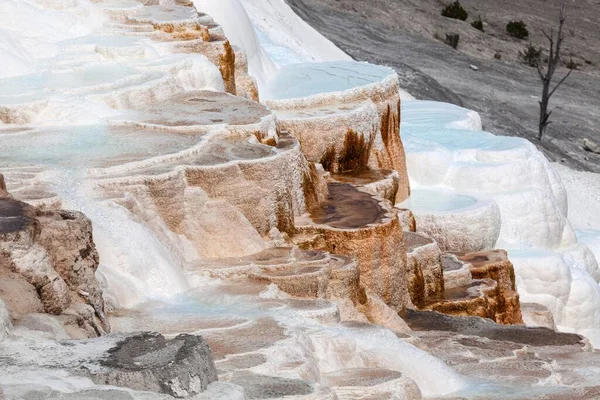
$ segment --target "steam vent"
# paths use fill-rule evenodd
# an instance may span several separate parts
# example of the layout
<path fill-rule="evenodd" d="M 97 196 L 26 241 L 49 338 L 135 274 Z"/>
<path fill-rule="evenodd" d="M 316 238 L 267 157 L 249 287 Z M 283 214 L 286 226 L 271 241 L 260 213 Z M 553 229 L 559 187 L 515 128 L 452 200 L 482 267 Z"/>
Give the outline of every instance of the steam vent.
<path fill-rule="evenodd" d="M 478 115 L 457 107 L 407 100 L 393 68 L 352 60 L 297 17 L 283 1 L 217 0 L 7 0 L 0 7 L 0 54 L 7 65 L 0 68 L 0 399 L 407 399 L 600 399 L 599 357 L 593 348 L 600 346 L 600 270 L 590 249 L 577 241 L 567 222 L 565 190 L 544 157 L 522 139 L 499 138 L 477 130 Z M 532 225 L 543 208 L 558 214 L 553 224 L 520 230 L 526 202 L 532 209 L 528 215 Z M 296 26 L 297 42 L 274 41 L 283 26 Z M 598 303 L 590 306 L 574 294 L 577 285 Z M 531 202 L 524 201 L 537 172 L 541 176 Z M 4 14 L 27 18 L 27 25 L 15 22 Z M 519 174 L 513 185 L 497 177 Z M 3 28 L 10 30 L 12 39 L 4 43 Z M 556 203 L 544 202 L 545 189 Z M 578 261 L 577 275 L 568 263 Z"/>

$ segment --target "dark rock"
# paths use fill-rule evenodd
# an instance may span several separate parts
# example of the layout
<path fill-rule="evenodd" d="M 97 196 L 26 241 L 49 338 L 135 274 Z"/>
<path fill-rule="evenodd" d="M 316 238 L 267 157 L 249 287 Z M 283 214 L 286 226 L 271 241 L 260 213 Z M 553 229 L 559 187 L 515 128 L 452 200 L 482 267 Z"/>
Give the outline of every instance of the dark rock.
<path fill-rule="evenodd" d="M 126 387 L 136 390 L 167 394 L 179 398 L 183 398 L 195 395 L 205 390 L 209 384 L 217 380 L 217 373 L 210 348 L 201 336 L 182 334 L 171 340 L 166 340 L 164 336 L 156 333 L 142 333 L 124 339 L 108 352 L 108 356 L 100 362 L 100 372 L 88 367 L 86 373 L 95 383 Z"/>
<path fill-rule="evenodd" d="M 584 338 L 576 334 L 562 333 L 545 328 L 531 328 L 520 325 L 513 325 L 509 326 L 496 324 L 490 320 L 477 317 L 458 317 L 445 315 L 435 312 L 425 312 L 408 310 L 403 317 L 411 329 L 419 331 L 446 331 L 458 333 L 464 335 L 483 337 L 493 340 L 499 340 L 534 346 L 557 346 L 578 345 L 585 346 Z"/>
<path fill-rule="evenodd" d="M 31 220 L 31 208 L 25 203 L 9 198 L 0 198 L 0 234 L 4 234 L 22 231 Z"/>

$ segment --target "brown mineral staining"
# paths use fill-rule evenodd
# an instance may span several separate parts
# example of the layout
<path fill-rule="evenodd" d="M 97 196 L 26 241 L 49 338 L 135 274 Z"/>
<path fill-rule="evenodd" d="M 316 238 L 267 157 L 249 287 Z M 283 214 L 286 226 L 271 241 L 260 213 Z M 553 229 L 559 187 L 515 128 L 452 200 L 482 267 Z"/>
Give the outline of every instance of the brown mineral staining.
<path fill-rule="evenodd" d="M 423 307 L 425 304 L 425 283 L 422 271 L 415 259 L 407 259 L 407 270 L 408 274 L 407 278 L 408 282 L 408 287 L 412 302 L 417 307 Z"/>
<path fill-rule="evenodd" d="M 276 142 L 275 138 L 270 137 L 263 141 L 263 144 L 270 146 L 275 147 L 277 146 L 277 142 Z"/>
<path fill-rule="evenodd" d="M 347 184 L 332 183 L 328 185 L 329 193 L 329 197 L 328 201 L 312 211 L 311 216 L 313 221 L 318 224 L 325 224 L 335 228 L 346 229 L 357 229 L 377 222 L 384 217 L 385 213 L 375 198 L 368 194 L 360 191 L 351 185 Z"/>
<path fill-rule="evenodd" d="M 256 102 L 259 102 L 260 100 L 258 89 L 258 88 L 254 80 L 248 77 L 244 80 L 240 82 L 240 86 L 244 86 L 246 97 Z"/>
<path fill-rule="evenodd" d="M 377 162 L 380 168 L 384 168 L 397 170 L 400 174 L 401 180 L 400 189 L 397 196 L 397 201 L 404 201 L 410 194 L 406 164 L 406 159 L 404 147 L 400 137 L 400 116 L 401 114 L 400 101 L 398 100 L 394 108 L 388 103 L 384 111 L 381 115 L 380 133 L 384 146 L 385 155 L 375 151 Z"/>
<path fill-rule="evenodd" d="M 334 145 L 329 145 L 320 160 L 320 163 L 326 171 L 333 173 L 334 171 L 335 162 L 336 154 L 336 150 Z"/>
<path fill-rule="evenodd" d="M 356 258 L 360 269 L 360 282 L 377 295 L 387 304 L 398 311 L 412 305 L 406 282 L 406 254 L 403 243 L 403 236 L 397 216 L 386 207 L 387 202 L 382 202 L 371 195 L 360 191 L 350 184 L 330 183 L 328 187 L 329 191 L 329 199 L 311 212 L 309 224 L 297 224 L 296 230 L 299 235 L 294 239 L 301 248 L 323 250 Z"/>
<path fill-rule="evenodd" d="M 219 55 L 219 69 L 221 73 L 225 86 L 226 91 L 231 94 L 236 95 L 235 68 L 235 54 L 228 40 L 223 43 L 223 53 Z"/>
<path fill-rule="evenodd" d="M 293 206 L 291 203 L 291 198 L 288 203 L 282 199 L 277 202 L 276 214 L 277 222 L 276 226 L 279 231 L 291 234 L 295 232 L 294 222 L 293 217 Z"/>
<path fill-rule="evenodd" d="M 458 260 L 467 263 L 470 267 L 473 280 L 468 284 L 447 289 L 441 294 L 426 299 L 426 304 L 422 309 L 439 311 L 446 314 L 460 316 L 477 316 L 490 319 L 500 324 L 523 324 L 518 294 L 515 289 L 514 269 L 504 250 L 493 250 L 473 253 L 454 253 Z"/>
<path fill-rule="evenodd" d="M 345 173 L 362 170 L 366 168 L 368 164 L 371 150 L 376 135 L 370 134 L 367 139 L 364 134 L 359 134 L 353 130 L 349 129 L 345 135 L 343 147 L 338 155 L 334 144 L 328 146 L 319 161 L 325 170 L 332 173 Z"/>
<path fill-rule="evenodd" d="M 375 138 L 375 135 L 370 135 L 367 140 L 364 135 L 360 135 L 353 130 L 349 130 L 345 136 L 343 148 L 338 159 L 338 168 L 340 172 L 356 171 L 366 167 L 369 161 L 370 152 Z"/>
<path fill-rule="evenodd" d="M 440 255 L 441 253 L 439 248 L 433 239 L 413 232 L 404 232 L 404 241 L 407 251 L 407 269 L 409 281 L 409 289 L 413 303 L 418 307 L 424 306 L 426 299 L 438 297 L 444 293 L 444 283 L 442 265 Z"/>
<path fill-rule="evenodd" d="M 317 192 L 317 188 L 319 179 L 318 173 L 314 164 L 309 163 L 309 172 L 304 172 L 302 186 L 306 204 L 306 210 L 312 210 L 319 206 L 319 197 Z"/>
<path fill-rule="evenodd" d="M 277 142 L 275 138 L 271 137 L 265 137 L 267 136 L 263 133 L 265 132 L 258 131 L 253 132 L 254 137 L 255 136 L 259 143 L 273 147 L 277 147 Z"/>
<path fill-rule="evenodd" d="M 519 301 L 519 296 L 516 291 L 514 267 L 508 258 L 505 250 L 492 250 L 473 253 L 457 253 L 456 255 L 460 260 L 471 264 L 471 272 L 474 279 L 490 279 L 496 281 L 499 289 L 498 310 L 497 314 L 494 320 L 499 323 L 508 324 L 523 324 Z"/>

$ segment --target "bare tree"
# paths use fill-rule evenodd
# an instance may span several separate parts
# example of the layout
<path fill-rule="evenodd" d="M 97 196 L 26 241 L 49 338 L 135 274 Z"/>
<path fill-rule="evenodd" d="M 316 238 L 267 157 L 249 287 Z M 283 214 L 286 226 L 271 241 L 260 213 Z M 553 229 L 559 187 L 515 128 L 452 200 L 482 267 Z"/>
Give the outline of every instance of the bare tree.
<path fill-rule="evenodd" d="M 539 102 L 540 106 L 540 112 L 538 140 L 542 140 L 548 125 L 551 123 L 550 118 L 552 111 L 548 111 L 549 102 L 551 97 L 562 83 L 567 79 L 572 72 L 572 69 L 551 89 L 552 80 L 557 67 L 560 62 L 560 54 L 563 41 L 565 37 L 563 31 L 566 19 L 565 6 L 564 0 L 560 1 L 560 8 L 558 34 L 555 39 L 554 29 L 551 29 L 549 35 L 544 31 L 542 31 L 549 42 L 549 55 L 546 62 L 539 61 L 536 66 L 543 86 L 542 96 Z"/>

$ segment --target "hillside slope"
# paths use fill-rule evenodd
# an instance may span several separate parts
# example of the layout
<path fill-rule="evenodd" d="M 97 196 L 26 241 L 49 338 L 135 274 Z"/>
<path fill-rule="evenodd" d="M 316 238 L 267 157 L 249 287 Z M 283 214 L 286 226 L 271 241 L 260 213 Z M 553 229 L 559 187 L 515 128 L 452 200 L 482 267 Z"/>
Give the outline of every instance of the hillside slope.
<path fill-rule="evenodd" d="M 444 5 L 438 0 L 415 1 L 409 0 L 374 0 L 367 3 L 356 0 L 287 0 L 290 6 L 304 19 L 354 58 L 392 66 L 399 72 L 403 86 L 419 99 L 429 99 L 455 103 L 477 111 L 482 115 L 484 128 L 495 134 L 523 137 L 532 140 L 549 158 L 574 168 L 596 172 L 600 171 L 600 156 L 586 151 L 582 148 L 584 137 L 598 142 L 600 131 L 598 111 L 600 107 L 597 46 L 600 28 L 590 14 L 600 10 L 593 0 L 571 7 L 569 24 L 575 36 L 567 38 L 566 56 L 573 52 L 575 61 L 584 58 L 591 62 L 574 73 L 552 99 L 553 122 L 542 144 L 535 139 L 539 109 L 537 103 L 541 87 L 535 70 L 518 62 L 517 55 L 527 42 L 510 38 L 502 32 L 503 20 L 499 21 L 499 10 L 512 10 L 503 17 L 507 20 L 522 19 L 528 23 L 533 43 L 542 44 L 540 28 L 556 16 L 556 2 L 536 1 L 537 6 L 532 6 L 531 2 L 505 1 L 501 3 L 465 1 L 465 6 L 472 14 L 466 22 L 444 18 L 439 14 Z M 435 39 L 447 32 L 457 32 L 462 36 L 458 51 Z M 483 33 L 471 27 L 470 23 L 478 15 L 498 22 L 484 25 L 488 33 Z M 493 56 L 498 51 L 503 59 L 497 61 Z"/>

